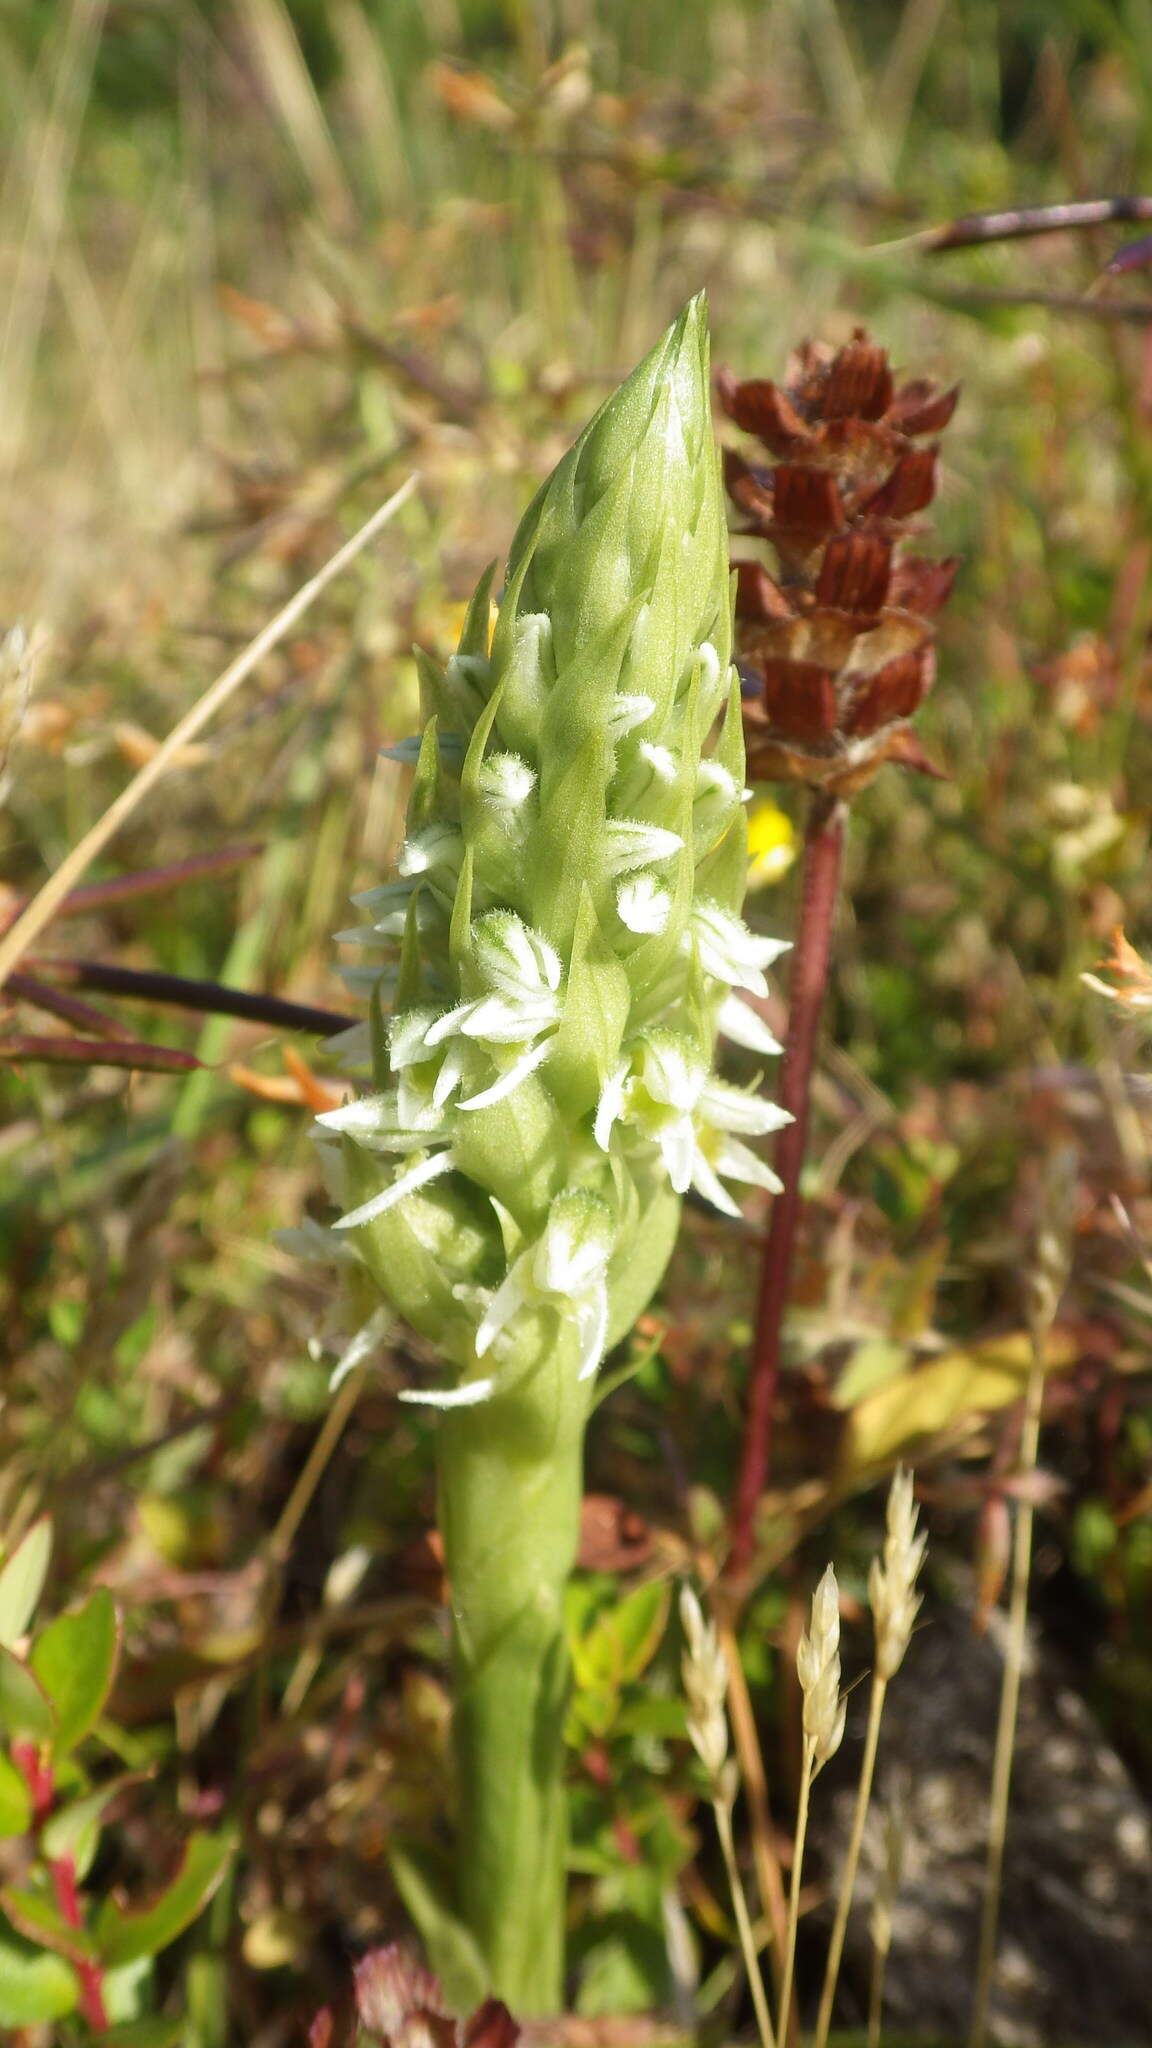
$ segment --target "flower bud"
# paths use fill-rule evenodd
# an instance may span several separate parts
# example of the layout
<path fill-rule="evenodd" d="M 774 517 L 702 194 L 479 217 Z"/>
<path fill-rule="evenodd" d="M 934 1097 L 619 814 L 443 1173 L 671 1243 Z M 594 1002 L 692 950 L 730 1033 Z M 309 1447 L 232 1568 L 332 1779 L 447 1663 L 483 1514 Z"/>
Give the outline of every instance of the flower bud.
<path fill-rule="evenodd" d="M 467 1398 L 524 1368 L 531 1345 L 555 1349 L 556 1303 L 571 1329 L 571 1363 L 582 1378 L 651 1295 L 671 1243 L 679 1199 L 691 1186 L 728 1213 L 737 1213 L 726 1179 L 774 1187 L 772 1174 L 740 1140 L 778 1127 L 781 1112 L 714 1080 L 714 1042 L 719 1025 L 764 1052 L 776 1044 L 736 990 L 762 995 L 779 942 L 755 939 L 740 920 L 746 841 L 740 695 L 731 664 L 726 536 L 718 456 L 712 441 L 704 305 L 696 299 L 589 425 L 529 506 L 512 545 L 508 579 L 489 644 L 490 577 L 482 579 L 447 667 L 420 659 L 425 728 L 419 745 L 392 750 L 415 766 L 399 877 L 358 899 L 372 922 L 345 936 L 393 958 L 349 973 L 393 995 L 388 1033 L 378 1033 L 378 1094 L 323 1119 L 344 1138 L 350 1207 L 339 1224 L 394 1304 L 464 1367 Z M 556 1251 L 578 1212 L 597 1256 L 579 1284 Z"/>

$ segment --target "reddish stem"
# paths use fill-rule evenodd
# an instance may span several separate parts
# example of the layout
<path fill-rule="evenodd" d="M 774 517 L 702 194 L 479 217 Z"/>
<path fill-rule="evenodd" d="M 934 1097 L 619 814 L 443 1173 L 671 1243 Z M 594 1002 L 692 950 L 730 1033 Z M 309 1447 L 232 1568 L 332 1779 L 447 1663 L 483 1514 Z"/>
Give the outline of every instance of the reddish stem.
<path fill-rule="evenodd" d="M 758 1306 L 741 1461 L 733 1513 L 729 1574 L 736 1577 L 746 1569 L 754 1552 L 756 1507 L 768 1476 L 773 1418 L 779 1379 L 783 1318 L 789 1294 L 800 1205 L 800 1178 L 806 1150 L 811 1080 L 829 963 L 832 931 L 840 878 L 846 811 L 842 802 L 814 791 L 806 833 L 799 924 L 792 960 L 788 1026 L 780 1082 L 780 1101 L 795 1120 L 778 1135 L 774 1164 L 783 1189 L 775 1198 L 762 1260 Z"/>
<path fill-rule="evenodd" d="M 78 1959 L 74 1965 L 80 1985 L 80 2008 L 85 2021 L 94 2031 L 102 2032 L 110 2025 L 104 2000 L 103 1973 L 99 1964 L 92 1959 Z M 84 1923 L 73 1858 L 69 1855 L 48 1862 L 58 1909 L 63 1920 L 73 1929 L 82 1930 Z"/>

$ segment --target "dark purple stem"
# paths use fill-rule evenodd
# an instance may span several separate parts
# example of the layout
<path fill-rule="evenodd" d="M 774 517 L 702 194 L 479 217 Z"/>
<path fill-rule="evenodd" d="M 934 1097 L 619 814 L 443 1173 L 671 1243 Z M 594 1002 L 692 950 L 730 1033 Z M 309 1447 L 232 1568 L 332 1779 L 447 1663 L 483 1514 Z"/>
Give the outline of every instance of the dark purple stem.
<path fill-rule="evenodd" d="M 345 1014 L 295 1003 L 270 995 L 233 989 L 217 983 L 86 960 L 42 958 L 35 963 L 38 974 L 76 986 L 208 1014 L 230 1015 L 275 1027 L 328 1036 L 349 1028 L 356 1020 Z"/>
<path fill-rule="evenodd" d="M 780 1082 L 780 1103 L 795 1119 L 778 1136 L 774 1164 L 783 1189 L 774 1199 L 769 1232 L 765 1241 L 741 1460 L 733 1514 L 729 1575 L 737 1576 L 747 1569 L 754 1551 L 756 1508 L 768 1476 L 774 1411 L 779 1380 L 783 1318 L 789 1295 L 800 1206 L 800 1178 L 806 1150 L 811 1080 L 829 964 L 832 931 L 840 878 L 846 812 L 843 802 L 814 791 L 806 833 L 800 911 L 792 962 L 788 1025 Z"/>

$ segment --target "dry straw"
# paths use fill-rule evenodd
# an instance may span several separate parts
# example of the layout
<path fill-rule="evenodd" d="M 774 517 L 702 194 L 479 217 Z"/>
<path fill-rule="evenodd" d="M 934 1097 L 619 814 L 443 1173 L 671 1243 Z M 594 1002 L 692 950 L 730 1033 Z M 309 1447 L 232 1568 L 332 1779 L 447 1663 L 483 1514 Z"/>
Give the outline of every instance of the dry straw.
<path fill-rule="evenodd" d="M 1034 1516 L 1033 1502 L 1022 1493 L 1016 1503 L 1004 1668 L 993 1761 L 988 1846 L 974 2004 L 967 2048 L 986 2048 L 1007 1827 L 1008 1802 L 1025 1648 Z M 1065 1148 L 1047 1163 L 1031 1267 L 1026 1279 L 1031 1354 L 1018 1461 L 1018 1477 L 1025 1479 L 1034 1472 L 1038 1459 L 1048 1343 L 1069 1272 L 1077 1177 L 1076 1154 Z"/>
<path fill-rule="evenodd" d="M 811 1789 L 815 1777 L 840 1746 L 844 1734 L 845 1704 L 841 1696 L 839 1591 L 833 1566 L 828 1566 L 813 1595 L 809 1628 L 801 1637 L 795 1661 L 803 1695 L 803 1758 L 790 1890 L 788 1925 L 778 2028 L 782 2042 L 788 2040 L 801 1881 Z"/>
<path fill-rule="evenodd" d="M 726 1704 L 729 1665 L 713 1624 L 704 1617 L 698 1598 L 689 1586 L 683 1585 L 680 1594 L 680 1613 L 685 1639 L 682 1673 L 688 1708 L 688 1734 L 709 1779 L 709 1790 L 725 1865 L 762 2048 L 775 2048 L 775 2038 L 757 1953 L 755 1937 L 735 1855 L 731 1816 L 738 1785 L 736 1760 L 728 1756 L 729 1738 Z"/>
<path fill-rule="evenodd" d="M 869 1576 L 869 1593 L 874 1625 L 875 1655 L 864 1755 L 859 1778 L 849 1844 L 842 1875 L 820 2003 L 814 2048 L 824 2048 L 829 2032 L 833 2004 L 871 1794 L 886 1687 L 902 1663 L 922 1599 L 915 1587 L 926 1547 L 926 1536 L 917 1533 L 912 1475 L 897 1466 L 889 1490 L 885 1539 L 881 1555 L 873 1559 Z"/>

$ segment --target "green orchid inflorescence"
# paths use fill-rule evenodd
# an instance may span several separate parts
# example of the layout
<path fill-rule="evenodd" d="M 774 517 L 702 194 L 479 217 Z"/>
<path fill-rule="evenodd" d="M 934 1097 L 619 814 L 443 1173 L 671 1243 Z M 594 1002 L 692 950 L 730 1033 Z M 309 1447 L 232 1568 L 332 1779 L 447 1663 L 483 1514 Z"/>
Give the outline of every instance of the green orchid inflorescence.
<path fill-rule="evenodd" d="M 340 1141 L 345 1212 L 334 1227 L 383 1296 L 456 1370 L 450 1383 L 400 1395 L 438 1408 L 440 1511 L 454 1615 L 459 1832 L 457 1909 L 488 1981 L 521 2015 L 555 2009 L 561 1997 L 565 1833 L 561 1742 L 568 1673 L 561 1605 L 578 1540 L 583 1435 L 598 1365 L 647 1304 L 665 1269 L 687 1190 L 736 1215 L 729 1181 L 777 1185 L 747 1142 L 788 1120 L 773 1105 L 714 1076 L 717 1030 L 766 1055 L 780 1050 L 742 991 L 760 994 L 781 942 L 755 937 L 740 919 L 746 856 L 740 687 L 731 664 L 729 570 L 718 457 L 711 432 L 705 307 L 698 297 L 598 413 L 540 490 L 519 526 L 490 643 L 490 573 L 476 590 L 456 653 L 443 669 L 422 658 L 423 735 L 391 751 L 415 770 L 397 879 L 356 899 L 370 921 L 346 937 L 386 952 L 385 964 L 353 971 L 372 988 L 372 1019 L 349 1049 L 371 1059 L 376 1090 L 319 1119 Z"/>

